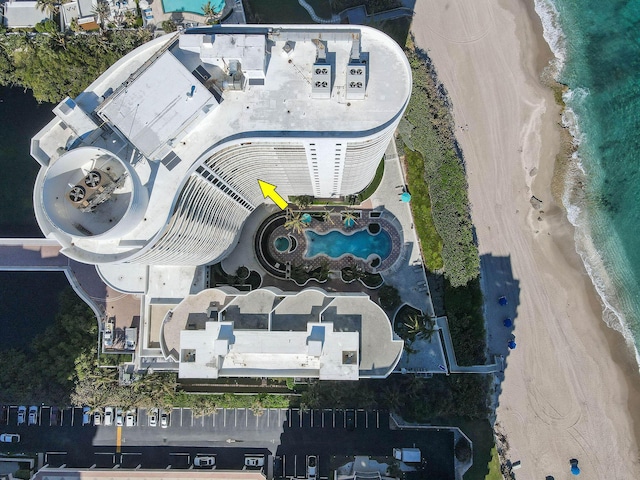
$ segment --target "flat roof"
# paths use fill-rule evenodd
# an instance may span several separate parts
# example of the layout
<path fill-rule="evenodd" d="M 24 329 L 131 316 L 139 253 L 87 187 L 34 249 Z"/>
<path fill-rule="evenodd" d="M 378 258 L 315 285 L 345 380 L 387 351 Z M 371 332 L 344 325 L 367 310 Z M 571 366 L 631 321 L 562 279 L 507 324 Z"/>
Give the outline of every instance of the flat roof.
<path fill-rule="evenodd" d="M 179 373 L 181 378 L 217 378 L 221 376 L 305 376 L 326 379 L 357 379 L 361 377 L 384 377 L 395 367 L 402 353 L 403 341 L 394 336 L 388 316 L 365 294 L 329 293 L 317 288 L 310 288 L 297 293 L 285 293 L 276 288 L 260 289 L 248 293 L 225 287 L 205 290 L 187 297 L 168 313 L 161 332 L 165 354 L 180 362 Z"/>
<path fill-rule="evenodd" d="M 153 157 L 155 153 L 170 142 L 202 111 L 203 107 L 217 105 L 215 98 L 170 52 L 164 52 L 133 81 L 124 88 L 115 91 L 98 110 L 99 114 L 113 124 L 124 135 L 149 159 L 160 159 Z"/>
<path fill-rule="evenodd" d="M 233 139 L 256 138 L 281 142 L 289 137 L 310 139 L 325 136 L 364 139 L 394 121 L 408 102 L 411 90 L 411 72 L 404 52 L 390 37 L 372 28 L 363 26 L 323 25 L 299 26 L 221 25 L 157 38 L 133 51 L 115 64 L 76 98 L 77 104 L 87 113 L 98 112 L 123 135 L 108 135 L 107 131 L 90 139 L 91 143 L 111 150 L 122 158 L 131 162 L 142 183 L 150 190 L 146 221 L 140 222 L 121 238 L 110 242 L 91 238 L 77 239 L 73 248 L 116 260 L 128 243 L 152 238 L 166 226 L 174 200 L 185 179 L 196 163 Z M 69 130 L 49 126 L 37 135 L 38 152 L 55 160 L 59 150 L 69 139 Z M 364 68 L 364 94 L 360 100 L 347 98 L 354 56 L 359 59 L 359 66 Z M 329 95 L 320 99 L 314 92 L 316 66 L 320 60 L 331 66 Z M 215 50 L 226 42 L 230 44 L 235 36 L 237 44 L 230 53 L 238 58 L 222 56 L 222 50 Z M 238 90 L 229 76 L 238 66 L 245 75 Z M 261 62 L 257 54 L 264 43 L 263 79 L 259 78 Z M 131 146 L 143 153 L 150 161 L 140 161 Z M 122 142 L 122 137 L 128 137 L 131 143 Z M 193 97 L 187 97 L 194 85 Z"/>
<path fill-rule="evenodd" d="M 3 22 L 6 27 L 11 28 L 32 27 L 44 20 L 49 19 L 50 15 L 47 12 L 40 9 L 36 1 L 9 1 L 4 4 Z"/>

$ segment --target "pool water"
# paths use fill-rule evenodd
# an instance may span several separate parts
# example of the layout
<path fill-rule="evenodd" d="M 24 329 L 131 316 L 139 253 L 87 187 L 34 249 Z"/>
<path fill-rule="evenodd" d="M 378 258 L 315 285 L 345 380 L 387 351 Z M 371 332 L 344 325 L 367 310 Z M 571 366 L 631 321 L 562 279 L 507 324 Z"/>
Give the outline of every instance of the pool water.
<path fill-rule="evenodd" d="M 288 238 L 286 237 L 279 237 L 275 239 L 274 244 L 276 250 L 280 252 L 284 252 L 288 250 L 290 246 L 290 242 Z"/>
<path fill-rule="evenodd" d="M 333 231 L 323 235 L 317 233 L 313 231 L 304 231 L 307 238 L 307 249 L 305 253 L 305 258 L 310 258 L 320 254 L 324 254 L 332 258 L 338 258 L 345 254 L 350 254 L 359 258 L 366 259 L 373 254 L 377 255 L 383 260 L 391 254 L 392 243 L 389 234 L 383 230 L 376 235 L 372 235 L 365 229 L 349 235 L 346 235 L 338 231 Z"/>
<path fill-rule="evenodd" d="M 203 7 L 207 2 L 207 0 L 162 0 L 163 9 L 165 13 L 178 12 L 188 12 L 203 15 Z M 225 0 L 211 0 L 211 4 L 215 13 L 219 13 L 225 7 Z"/>

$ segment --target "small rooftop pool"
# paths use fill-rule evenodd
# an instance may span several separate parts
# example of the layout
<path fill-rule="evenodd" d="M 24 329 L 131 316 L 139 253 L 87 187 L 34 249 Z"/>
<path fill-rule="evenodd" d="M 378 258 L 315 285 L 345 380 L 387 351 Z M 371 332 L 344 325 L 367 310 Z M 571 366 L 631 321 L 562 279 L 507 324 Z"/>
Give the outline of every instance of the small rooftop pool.
<path fill-rule="evenodd" d="M 350 254 L 357 258 L 367 259 L 372 255 L 376 255 L 382 260 L 388 257 L 391 252 L 392 246 L 391 238 L 385 230 L 381 230 L 378 234 L 373 235 L 366 229 L 348 235 L 338 231 L 332 231 L 324 235 L 308 230 L 304 232 L 307 239 L 307 249 L 305 253 L 305 258 L 311 258 L 321 254 L 324 254 L 334 259 L 346 254 Z"/>
<path fill-rule="evenodd" d="M 203 15 L 203 7 L 207 2 L 207 0 L 162 0 L 163 9 L 165 13 L 180 12 L 188 12 Z M 218 13 L 222 11 L 225 5 L 225 0 L 211 0 L 211 4 L 215 13 Z"/>

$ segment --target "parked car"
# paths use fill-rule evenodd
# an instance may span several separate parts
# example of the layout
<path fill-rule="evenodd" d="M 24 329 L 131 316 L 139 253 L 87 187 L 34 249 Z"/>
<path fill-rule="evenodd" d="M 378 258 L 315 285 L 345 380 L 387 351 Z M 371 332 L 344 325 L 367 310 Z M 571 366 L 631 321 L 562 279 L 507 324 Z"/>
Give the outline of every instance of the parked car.
<path fill-rule="evenodd" d="M 215 466 L 215 457 L 211 456 L 196 456 L 193 463 L 195 467 L 200 467 L 204 468 L 206 467 L 210 468 L 214 466 Z"/>
<path fill-rule="evenodd" d="M 57 407 L 51 407 L 50 420 L 50 425 L 60 425 L 61 421 L 60 409 Z"/>
<path fill-rule="evenodd" d="M 247 456 L 249 457 L 245 457 L 245 466 L 250 467 L 260 467 L 264 466 L 264 457 L 252 456 Z"/>
<path fill-rule="evenodd" d="M 116 421 L 116 426 L 120 426 L 119 427 L 123 426 L 124 422 L 123 411 L 121 408 L 117 407 L 116 409 L 116 413 L 115 417 Z"/>
<path fill-rule="evenodd" d="M 125 424 L 128 428 L 129 427 L 135 426 L 136 422 L 136 411 L 134 410 L 128 410 L 126 413 L 125 420 Z"/>
<path fill-rule="evenodd" d="M 100 426 L 102 422 L 102 417 L 100 412 L 95 412 L 93 416 L 93 425 L 96 426 Z"/>
<path fill-rule="evenodd" d="M 162 412 L 160 419 L 160 423 L 162 428 L 167 428 L 170 422 L 169 414 L 165 412 Z"/>
<path fill-rule="evenodd" d="M 113 345 L 113 323 L 106 323 L 105 326 L 103 334 L 103 338 L 104 346 L 107 347 L 112 347 Z"/>
<path fill-rule="evenodd" d="M 149 426 L 152 427 L 156 427 L 158 422 L 158 408 L 154 408 L 150 410 L 149 415 Z"/>
<path fill-rule="evenodd" d="M 114 417 L 114 411 L 112 407 L 107 407 L 105 408 L 104 421 L 104 426 L 108 426 L 112 425 Z"/>
<path fill-rule="evenodd" d="M 82 425 L 84 426 L 89 425 L 91 422 L 91 418 L 90 411 L 91 411 L 90 407 L 86 406 L 84 406 L 82 412 L 83 410 Z"/>
<path fill-rule="evenodd" d="M 311 455 L 307 457 L 307 476 L 308 480 L 315 480 L 317 476 L 317 457 L 313 455 Z"/>
<path fill-rule="evenodd" d="M 20 442 L 20 435 L 18 434 L 2 433 L 4 434 L 0 434 L 0 442 L 9 443 L 16 443 Z"/>
<path fill-rule="evenodd" d="M 38 407 L 36 406 L 32 406 L 29 408 L 28 425 L 36 425 L 38 422 Z"/>
<path fill-rule="evenodd" d="M 24 424 L 26 420 L 26 410 L 27 412 L 26 406 L 19 406 L 18 409 L 17 420 L 17 424 L 20 425 Z"/>

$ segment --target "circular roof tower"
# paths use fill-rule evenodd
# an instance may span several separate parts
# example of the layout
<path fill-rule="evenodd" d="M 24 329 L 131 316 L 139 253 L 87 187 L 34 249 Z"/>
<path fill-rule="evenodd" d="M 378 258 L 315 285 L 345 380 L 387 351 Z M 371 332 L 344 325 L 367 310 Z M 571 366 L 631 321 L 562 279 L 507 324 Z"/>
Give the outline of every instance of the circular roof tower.
<path fill-rule="evenodd" d="M 42 208 L 52 227 L 62 233 L 75 238 L 115 239 L 124 235 L 137 225 L 144 215 L 148 200 L 148 195 L 133 168 L 113 153 L 98 147 L 79 147 L 63 154 L 47 170 L 44 177 L 42 192 Z"/>

